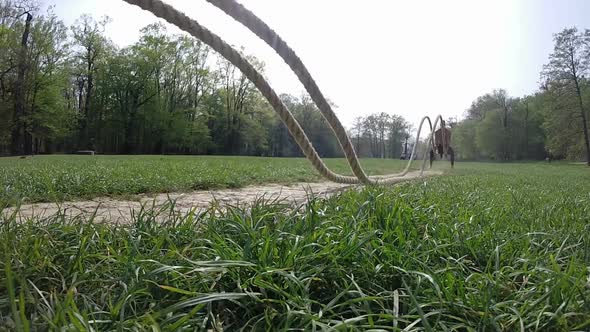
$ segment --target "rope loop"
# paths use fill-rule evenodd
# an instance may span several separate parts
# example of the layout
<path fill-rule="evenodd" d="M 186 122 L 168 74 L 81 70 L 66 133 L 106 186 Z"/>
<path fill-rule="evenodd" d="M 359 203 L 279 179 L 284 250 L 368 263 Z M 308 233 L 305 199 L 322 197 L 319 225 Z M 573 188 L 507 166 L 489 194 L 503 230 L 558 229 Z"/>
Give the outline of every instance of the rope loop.
<path fill-rule="evenodd" d="M 173 7 L 159 0 L 123 0 L 128 3 L 139 7 L 154 14 L 204 42 L 240 70 L 256 87 L 269 103 L 285 125 L 299 147 L 316 170 L 324 177 L 333 182 L 352 184 L 385 184 L 395 182 L 408 173 L 415 156 L 423 125 L 428 122 L 431 134 L 425 148 L 423 162 L 419 172 L 422 177 L 428 153 L 434 140 L 434 133 L 438 123 L 442 129 L 443 118 L 438 115 L 433 126 L 429 116 L 423 117 L 420 123 L 410 158 L 403 172 L 381 176 L 367 176 L 361 165 L 353 145 L 341 123 L 305 66 L 296 54 L 278 34 L 259 18 L 243 6 L 234 0 L 206 0 L 245 26 L 274 49 L 289 66 L 299 79 L 329 125 L 336 137 L 354 175 L 348 176 L 336 173 L 329 169 L 318 154 L 311 142 L 296 119 L 262 75 L 236 50 L 222 39 L 195 21 Z"/>

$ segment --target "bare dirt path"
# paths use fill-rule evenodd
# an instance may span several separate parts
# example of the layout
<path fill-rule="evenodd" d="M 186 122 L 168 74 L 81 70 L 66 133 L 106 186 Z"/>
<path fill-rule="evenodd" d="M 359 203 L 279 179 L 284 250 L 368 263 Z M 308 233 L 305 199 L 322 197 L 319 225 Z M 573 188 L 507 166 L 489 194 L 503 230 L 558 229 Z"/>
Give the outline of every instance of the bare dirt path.
<path fill-rule="evenodd" d="M 151 195 L 140 195 L 137 200 L 119 200 L 105 197 L 84 201 L 77 201 L 57 203 L 39 203 L 23 205 L 16 211 L 18 218 L 25 218 L 33 216 L 49 217 L 61 211 L 69 216 L 83 215 L 88 217 L 95 213 L 95 220 L 99 221 L 120 222 L 129 222 L 132 218 L 132 214 L 140 210 L 142 206 L 150 206 L 160 207 L 172 201 L 175 201 L 175 208 L 178 212 L 185 213 L 195 209 L 202 209 L 210 207 L 212 203 L 216 202 L 221 206 L 249 204 L 261 198 L 268 200 L 281 200 L 285 203 L 299 204 L 305 201 L 310 193 L 320 197 L 327 197 L 346 189 L 358 186 L 326 182 L 316 183 L 297 183 L 288 185 L 272 184 L 249 186 L 238 189 L 205 190 L 183 193 L 170 193 Z M 419 171 L 409 173 L 397 182 L 402 182 L 418 178 Z M 438 171 L 424 171 L 424 177 L 443 174 Z M 15 208 L 9 208 L 4 211 L 5 215 L 15 213 Z"/>

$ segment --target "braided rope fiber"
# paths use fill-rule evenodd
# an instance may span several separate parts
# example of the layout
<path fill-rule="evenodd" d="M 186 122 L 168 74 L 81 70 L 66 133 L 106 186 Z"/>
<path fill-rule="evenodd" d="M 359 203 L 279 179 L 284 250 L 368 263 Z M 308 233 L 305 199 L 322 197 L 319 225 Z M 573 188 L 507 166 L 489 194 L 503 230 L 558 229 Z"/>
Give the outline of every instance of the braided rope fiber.
<path fill-rule="evenodd" d="M 294 51 L 278 34 L 263 21 L 253 13 L 235 0 L 206 0 L 246 27 L 257 36 L 268 44 L 280 56 L 296 75 L 305 88 L 336 136 L 341 147 L 354 174 L 361 182 L 366 183 L 370 181 L 361 166 L 352 143 L 343 126 L 320 90 L 315 81 L 303 63 Z M 407 174 L 414 158 L 416 145 L 415 143 L 410 158 L 405 168 L 402 172 L 379 177 L 379 178 L 402 177 Z M 417 135 L 416 142 L 418 142 L 422 126 L 425 120 L 429 121 L 431 132 L 434 131 L 429 117 L 424 117 L 420 123 Z M 424 168 L 422 166 L 420 175 L 423 174 Z M 426 146 L 430 146 L 430 141 Z M 441 120 L 440 118 L 442 128 L 442 117 Z"/>
<path fill-rule="evenodd" d="M 334 112 L 309 72 L 298 56 L 279 35 L 264 22 L 253 13 L 240 4 L 233 0 L 206 0 L 220 9 L 228 15 L 245 26 L 261 39 L 274 49 L 289 66 L 296 75 L 324 117 L 330 125 L 348 161 L 355 176 L 363 182 L 367 182 L 367 176 L 361 167 L 352 143 L 347 134 L 345 129 Z"/>
<path fill-rule="evenodd" d="M 414 158 L 423 124 L 427 120 L 430 126 L 431 132 L 424 154 L 424 160 L 420 172 L 422 176 L 425 167 L 427 154 L 434 138 L 434 130 L 439 122 L 442 126 L 442 117 L 438 115 L 433 128 L 429 117 L 425 117 L 421 120 L 414 146 L 406 168 L 400 173 L 381 176 L 368 177 L 361 166 L 353 146 L 345 130 L 304 65 L 291 48 L 271 29 L 265 23 L 244 7 L 233 0 L 207 0 L 247 27 L 274 49 L 292 69 L 306 89 L 337 137 L 338 141 L 355 176 L 347 176 L 336 173 L 329 169 L 322 160 L 303 130 L 297 121 L 265 79 L 240 53 L 216 35 L 195 21 L 173 7 L 158 0 L 123 0 L 144 9 L 165 20 L 204 42 L 235 66 L 254 84 L 279 116 L 306 157 L 321 175 L 331 181 L 340 183 L 353 184 L 384 184 L 392 182 L 397 182 L 399 177 L 406 175 Z"/>

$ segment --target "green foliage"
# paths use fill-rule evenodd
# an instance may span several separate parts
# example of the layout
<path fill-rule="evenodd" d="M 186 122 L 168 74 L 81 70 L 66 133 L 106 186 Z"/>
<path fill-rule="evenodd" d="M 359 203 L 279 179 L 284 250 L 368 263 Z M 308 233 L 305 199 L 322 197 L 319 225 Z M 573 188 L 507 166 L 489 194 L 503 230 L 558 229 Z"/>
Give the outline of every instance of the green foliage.
<path fill-rule="evenodd" d="M 410 135 L 411 124 L 407 122 L 404 118 L 398 115 L 392 115 L 382 112 L 369 115 L 365 117 L 357 117 L 353 128 L 349 135 L 350 135 L 356 148 L 358 155 L 376 158 L 399 158 L 404 152 L 408 153 L 408 158 L 414 142 L 407 142 Z M 406 143 L 408 143 L 407 147 L 406 151 Z"/>
<path fill-rule="evenodd" d="M 32 135 L 33 139 L 29 144 L 40 145 L 41 141 L 50 141 L 64 137 L 69 134 L 74 113 L 68 108 L 64 99 L 64 91 L 68 89 L 70 82 L 69 72 L 67 66 L 68 46 L 66 42 L 67 34 L 65 25 L 49 10 L 46 15 L 34 14 L 25 53 L 28 58 L 24 60 L 26 81 L 22 85 L 26 98 L 25 113 L 16 115 L 14 111 L 14 104 L 17 87 L 17 64 L 19 60 L 21 46 L 18 41 L 23 33 L 24 28 L 18 19 L 10 26 L 3 27 L 10 30 L 10 34 L 3 34 L 4 38 L 0 38 L 4 51 L 0 59 L 0 116 L 4 125 L 0 125 L 0 153 L 8 148 L 15 135 L 11 132 L 13 123 L 20 122 L 25 124 L 24 130 Z M 16 12 L 24 10 L 20 7 Z"/>
<path fill-rule="evenodd" d="M 505 90 L 495 90 L 476 99 L 466 113 L 467 118 L 456 126 L 453 144 L 460 158 L 469 159 L 494 159 L 498 160 L 533 159 L 542 159 L 547 156 L 577 160 L 587 158 L 590 166 L 590 145 L 588 141 L 588 105 L 590 101 L 590 92 L 587 78 L 590 67 L 590 31 L 580 32 L 575 28 L 567 28 L 554 35 L 555 48 L 549 56 L 549 60 L 541 72 L 542 82 L 541 90 L 533 95 L 520 98 L 509 98 Z"/>
<path fill-rule="evenodd" d="M 589 252 L 590 179 L 587 170 L 580 165 L 550 164 L 514 164 L 509 167 L 497 164 L 459 163 L 454 174 L 390 187 L 367 187 L 324 200 L 311 198 L 301 209 L 262 200 L 250 208 L 215 209 L 182 215 L 170 213 L 174 204 L 160 210 L 143 209 L 130 224 L 116 225 L 77 218 L 69 219 L 63 215 L 19 221 L 11 217 L 1 217 L 0 232 L 2 255 L 0 262 L 0 328 L 43 330 L 257 330 L 438 331 L 555 331 L 588 330 L 590 319 L 588 278 Z"/>
<path fill-rule="evenodd" d="M 45 15 L 34 9 L 31 34 L 24 54 L 20 42 L 25 27 L 22 9 L 7 1 L 0 9 L 5 14 L 0 27 L 0 98 L 0 154 L 15 153 L 22 142 L 34 153 L 70 152 L 89 149 L 111 154 L 222 154 L 268 156 L 302 156 L 300 151 L 284 126 L 250 81 L 227 61 L 221 58 L 201 42 L 185 35 L 172 35 L 161 22 L 143 27 L 138 41 L 124 48 L 117 48 L 103 33 L 110 20 L 106 16 L 98 21 L 86 14 L 68 29 L 50 10 Z M 541 90 L 531 96 L 512 98 L 504 89 L 497 89 L 476 98 L 467 110 L 465 120 L 453 126 L 453 147 L 459 158 L 509 160 L 556 158 L 581 159 L 586 155 L 590 158 L 587 121 L 590 98 L 588 75 L 590 60 L 590 32 L 568 27 L 554 36 L 555 47 L 543 69 Z M 399 158 L 405 150 L 412 127 L 402 116 L 376 113 L 356 119 L 350 134 L 359 156 L 375 158 Z M 342 153 L 333 133 L 308 96 L 281 95 L 282 99 L 296 117 L 322 157 L 341 157 Z M 24 89 L 25 109 L 15 113 L 15 96 Z M 263 73 L 264 63 L 252 56 L 243 55 Z M 18 74 L 21 54 L 25 55 L 25 75 Z M 408 149 L 424 143 L 409 141 Z"/>
<path fill-rule="evenodd" d="M 281 97 L 286 106 L 290 109 L 313 144 L 320 156 L 330 157 L 343 156 L 338 142 L 327 122 L 309 96 L 303 95 L 299 98 L 285 94 Z M 280 156 L 291 155 L 303 156 L 288 133 L 285 129 L 278 132 L 284 136 L 279 138 L 278 146 L 275 149 L 282 153 Z M 337 108 L 333 104 L 332 108 Z"/>
<path fill-rule="evenodd" d="M 1 27 L 0 46 L 8 51 L 0 54 L 0 121 L 0 154 L 7 154 L 14 142 L 25 132 L 13 132 L 12 125 L 15 121 L 26 123 L 26 132 L 31 134 L 30 150 L 34 153 L 68 152 L 90 149 L 103 153 L 152 154 L 224 154 L 270 156 L 301 156 L 299 150 L 274 112 L 251 83 L 236 68 L 213 52 L 201 42 L 183 35 L 170 35 L 162 23 L 150 24 L 142 29 L 139 41 L 119 50 L 103 33 L 110 20 L 106 17 L 97 22 L 90 15 L 84 15 L 67 31 L 62 22 L 49 12 L 45 17 L 34 11 L 31 41 L 27 47 L 25 97 L 29 100 L 22 115 L 14 115 L 14 91 L 17 87 L 15 62 L 20 52 L 19 42 L 23 28 L 22 19 L 16 19 Z M 283 96 L 291 99 L 290 107 L 322 156 L 332 157 L 341 155 L 339 147 L 329 128 L 307 96 L 300 98 Z M 249 61 L 262 72 L 265 65 L 255 58 L 246 55 Z M 20 10 L 9 2 L 5 10 Z"/>
<path fill-rule="evenodd" d="M 464 120 L 456 125 L 453 129 L 452 133 L 453 143 L 454 147 L 457 152 L 457 158 L 465 160 L 474 160 L 478 159 L 479 155 L 478 148 L 476 142 L 476 132 L 477 122 L 474 120 Z"/>
<path fill-rule="evenodd" d="M 500 112 L 494 112 L 487 115 L 482 122 L 477 125 L 476 132 L 475 141 L 478 148 L 482 154 L 497 160 L 502 160 L 505 152 L 504 148 L 506 143 L 506 131 L 502 125 L 502 116 Z"/>
<path fill-rule="evenodd" d="M 575 27 L 566 29 L 554 35 L 555 47 L 549 58 L 549 62 L 544 66 L 542 75 L 548 96 L 549 103 L 547 109 L 547 121 L 545 127 L 552 137 L 548 148 L 554 153 L 558 153 L 567 157 L 580 157 L 585 154 L 588 166 L 590 166 L 590 144 L 588 124 L 588 104 L 587 95 L 589 94 L 587 76 L 590 72 L 590 29 L 580 33 Z"/>

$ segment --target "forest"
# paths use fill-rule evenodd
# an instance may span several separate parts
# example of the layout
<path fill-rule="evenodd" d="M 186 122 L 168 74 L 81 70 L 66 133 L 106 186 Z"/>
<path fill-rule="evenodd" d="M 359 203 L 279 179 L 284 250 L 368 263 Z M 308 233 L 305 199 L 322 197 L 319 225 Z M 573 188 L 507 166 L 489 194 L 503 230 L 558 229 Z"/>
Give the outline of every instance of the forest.
<path fill-rule="evenodd" d="M 275 156 L 302 156 L 287 130 L 252 84 L 232 65 L 198 40 L 188 36 L 170 34 L 164 25 L 156 23 L 143 27 L 138 41 L 126 47 L 117 47 L 104 33 L 110 19 L 83 15 L 71 26 L 66 26 L 52 11 L 42 12 L 29 2 L 0 0 L 0 150 L 0 155 L 24 155 L 54 153 L 69 153 L 90 149 L 105 154 L 213 154 Z M 467 108 L 461 120 L 447 119 L 453 131 L 453 145 L 460 160 L 537 160 L 546 158 L 590 161 L 587 118 L 590 99 L 588 76 L 590 69 L 590 31 L 568 28 L 554 35 L 554 48 L 541 72 L 539 90 L 528 95 L 517 97 L 500 88 L 478 97 Z M 360 156 L 379 158 L 400 158 L 406 147 L 411 148 L 416 128 L 400 115 L 377 112 L 371 115 L 357 118 L 350 127 L 349 134 Z M 299 121 L 322 157 L 341 157 L 340 148 L 330 129 L 309 97 L 284 94 L 280 96 Z M 246 57 L 263 72 L 264 63 L 252 56 Z"/>
<path fill-rule="evenodd" d="M 460 159 L 477 160 L 495 160 L 499 161 L 553 159 L 585 160 L 590 167 L 590 148 L 588 134 L 588 105 L 590 98 L 588 75 L 590 71 L 590 30 L 580 31 L 576 27 L 564 29 L 553 36 L 554 48 L 538 77 L 540 84 L 538 91 L 519 97 L 511 97 L 505 89 L 496 89 L 475 99 L 465 113 L 465 118 L 459 122 L 449 121 L 453 134 L 453 143 Z"/>
<path fill-rule="evenodd" d="M 103 34 L 109 18 L 96 19 L 87 15 L 82 16 L 72 27 L 67 27 L 51 12 L 40 14 L 35 11 L 21 8 L 15 3 L 2 1 L 0 38 L 1 48 L 6 51 L 0 57 L 0 153 L 13 155 L 94 150 L 100 153 L 119 154 L 220 154 L 274 156 L 299 156 L 300 152 L 279 119 L 250 82 L 234 67 L 196 39 L 182 35 L 170 35 L 162 24 L 151 24 L 142 29 L 139 41 L 125 48 L 118 48 Z M 322 156 L 336 156 L 339 152 L 336 141 L 308 96 L 281 95 L 282 99 L 296 116 Z M 250 56 L 249 60 L 262 70 L 263 63 Z"/>

